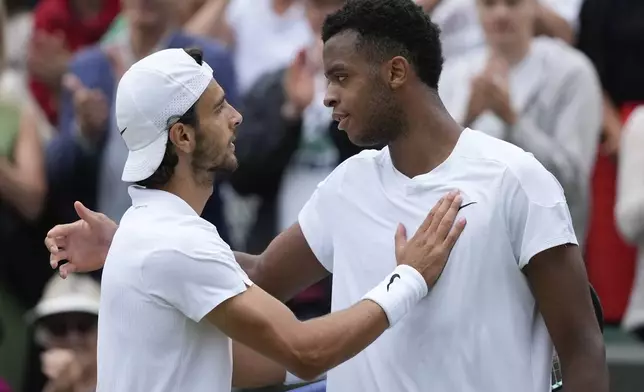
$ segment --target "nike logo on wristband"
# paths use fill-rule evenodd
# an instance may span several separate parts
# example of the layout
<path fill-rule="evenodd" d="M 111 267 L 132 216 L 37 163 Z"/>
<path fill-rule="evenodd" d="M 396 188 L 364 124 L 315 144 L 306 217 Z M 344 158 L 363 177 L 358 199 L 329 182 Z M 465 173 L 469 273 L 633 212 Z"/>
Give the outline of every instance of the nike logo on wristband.
<path fill-rule="evenodd" d="M 390 281 L 387 285 L 387 291 L 389 291 L 389 288 L 392 283 L 393 283 L 396 278 L 399 278 L 400 280 L 400 276 L 399 274 L 395 274 L 391 276 Z"/>
<path fill-rule="evenodd" d="M 471 202 L 469 203 L 468 203 L 459 207 L 458 211 L 459 211 L 464 208 L 473 204 L 476 204 L 476 202 Z"/>

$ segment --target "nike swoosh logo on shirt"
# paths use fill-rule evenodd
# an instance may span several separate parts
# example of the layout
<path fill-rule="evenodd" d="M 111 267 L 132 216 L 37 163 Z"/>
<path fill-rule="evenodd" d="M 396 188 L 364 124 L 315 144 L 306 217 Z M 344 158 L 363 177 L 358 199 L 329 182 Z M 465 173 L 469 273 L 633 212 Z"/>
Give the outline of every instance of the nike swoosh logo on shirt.
<path fill-rule="evenodd" d="M 120 130 L 120 134 L 123 135 L 123 134 L 127 129 L 127 127 L 125 127 L 121 132 Z"/>
<path fill-rule="evenodd" d="M 459 207 L 458 211 L 459 211 L 464 208 L 473 204 L 476 204 L 476 202 L 471 202 L 469 203 L 468 203 Z"/>

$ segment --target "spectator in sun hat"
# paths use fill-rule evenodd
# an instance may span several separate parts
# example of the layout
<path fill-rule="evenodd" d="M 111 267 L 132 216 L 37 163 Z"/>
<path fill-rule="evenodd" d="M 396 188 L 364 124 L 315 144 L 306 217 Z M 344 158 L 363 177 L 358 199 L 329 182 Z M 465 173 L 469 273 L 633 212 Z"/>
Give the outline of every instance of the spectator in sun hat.
<path fill-rule="evenodd" d="M 79 391 L 93 391 L 96 386 L 97 324 L 100 299 L 100 288 L 98 283 L 89 276 L 71 275 L 65 280 L 56 275 L 49 281 L 39 302 L 28 317 L 34 325 L 36 341 L 44 350 L 41 356 L 42 371 L 48 379 L 44 392 Z"/>

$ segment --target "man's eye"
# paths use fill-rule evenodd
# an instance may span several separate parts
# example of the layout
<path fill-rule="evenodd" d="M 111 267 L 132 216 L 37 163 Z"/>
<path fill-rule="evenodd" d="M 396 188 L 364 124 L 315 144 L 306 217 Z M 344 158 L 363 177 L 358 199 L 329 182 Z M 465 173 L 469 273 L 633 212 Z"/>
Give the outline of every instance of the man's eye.
<path fill-rule="evenodd" d="M 337 76 L 337 80 L 340 82 L 344 82 L 346 80 L 347 76 L 345 75 L 339 75 L 341 76 Z"/>

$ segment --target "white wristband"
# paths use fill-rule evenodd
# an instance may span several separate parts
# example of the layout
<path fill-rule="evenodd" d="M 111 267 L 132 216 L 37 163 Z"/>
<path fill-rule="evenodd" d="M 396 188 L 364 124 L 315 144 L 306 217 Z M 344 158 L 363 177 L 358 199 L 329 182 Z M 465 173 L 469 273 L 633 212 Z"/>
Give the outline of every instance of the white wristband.
<path fill-rule="evenodd" d="M 428 294 L 428 287 L 422 275 L 415 269 L 407 265 L 399 265 L 383 281 L 364 296 L 363 299 L 373 300 L 384 310 L 389 322 L 391 328 L 414 306 L 423 298 Z"/>
<path fill-rule="evenodd" d="M 294 385 L 308 383 L 308 382 L 299 378 L 291 373 L 287 371 L 286 374 L 285 380 L 283 384 L 284 385 Z M 314 380 L 312 381 L 318 381 L 323 379 L 326 378 L 326 373 L 323 373 L 323 374 L 319 376 Z"/>

